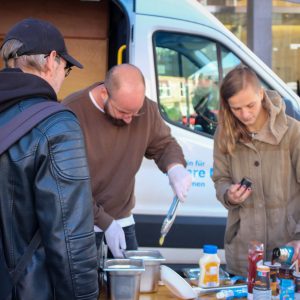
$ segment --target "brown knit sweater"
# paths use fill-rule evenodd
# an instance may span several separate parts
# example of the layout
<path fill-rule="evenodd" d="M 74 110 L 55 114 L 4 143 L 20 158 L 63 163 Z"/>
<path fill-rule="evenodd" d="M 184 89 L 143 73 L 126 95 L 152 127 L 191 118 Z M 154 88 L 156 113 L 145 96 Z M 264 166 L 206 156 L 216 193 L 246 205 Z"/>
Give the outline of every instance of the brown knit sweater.
<path fill-rule="evenodd" d="M 181 148 L 175 140 L 170 134 L 170 129 L 164 122 L 159 113 L 156 103 L 146 98 L 141 111 L 145 114 L 141 116 L 135 117 L 129 125 L 120 127 L 111 124 L 104 114 L 95 107 L 89 96 L 89 91 L 101 83 L 97 83 L 87 88 L 77 92 L 67 97 L 63 102 L 66 105 L 76 114 L 80 122 L 85 138 L 89 165 L 92 182 L 92 187 L 94 202 L 94 212 L 95 224 L 104 231 L 110 225 L 113 219 L 120 219 L 130 216 L 135 203 L 134 190 L 135 176 L 141 165 L 144 156 L 149 159 L 154 159 L 157 165 L 162 172 L 166 172 L 167 166 L 173 163 L 177 163 L 186 164 L 184 158 Z"/>

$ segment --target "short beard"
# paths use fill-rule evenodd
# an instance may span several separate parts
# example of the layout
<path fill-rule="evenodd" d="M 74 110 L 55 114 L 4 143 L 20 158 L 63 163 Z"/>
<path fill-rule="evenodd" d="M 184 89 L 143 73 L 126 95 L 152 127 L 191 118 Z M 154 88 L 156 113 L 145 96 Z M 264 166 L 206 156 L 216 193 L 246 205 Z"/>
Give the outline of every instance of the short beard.
<path fill-rule="evenodd" d="M 115 126 L 122 127 L 128 125 L 124 120 L 120 119 L 118 119 L 112 116 L 109 111 L 108 106 L 108 101 L 106 101 L 104 105 L 104 110 L 106 118 Z"/>

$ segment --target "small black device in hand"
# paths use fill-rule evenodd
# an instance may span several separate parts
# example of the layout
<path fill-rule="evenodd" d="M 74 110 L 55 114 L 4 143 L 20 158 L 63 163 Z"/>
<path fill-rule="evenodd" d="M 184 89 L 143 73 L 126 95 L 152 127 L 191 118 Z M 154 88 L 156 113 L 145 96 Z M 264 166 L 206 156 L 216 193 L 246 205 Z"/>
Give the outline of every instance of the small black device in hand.
<path fill-rule="evenodd" d="M 244 177 L 241 181 L 241 183 L 240 181 L 241 186 L 245 186 L 246 188 L 250 188 L 252 184 L 252 181 L 249 179 Z"/>

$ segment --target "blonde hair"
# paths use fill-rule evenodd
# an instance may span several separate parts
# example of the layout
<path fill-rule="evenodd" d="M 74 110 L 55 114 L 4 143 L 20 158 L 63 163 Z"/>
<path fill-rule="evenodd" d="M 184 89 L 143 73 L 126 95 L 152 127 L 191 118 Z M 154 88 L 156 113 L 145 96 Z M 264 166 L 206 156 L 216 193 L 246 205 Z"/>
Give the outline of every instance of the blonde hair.
<path fill-rule="evenodd" d="M 236 143 L 240 140 L 247 142 L 251 141 L 250 140 L 250 136 L 248 131 L 245 125 L 236 118 L 232 112 L 228 102 L 228 100 L 242 90 L 246 88 L 250 85 L 258 92 L 261 87 L 260 82 L 254 71 L 252 71 L 248 66 L 240 65 L 229 72 L 225 77 L 222 82 L 220 89 L 220 100 L 219 123 L 219 137 L 217 142 L 220 149 L 224 154 L 228 154 L 232 155 L 236 147 Z"/>

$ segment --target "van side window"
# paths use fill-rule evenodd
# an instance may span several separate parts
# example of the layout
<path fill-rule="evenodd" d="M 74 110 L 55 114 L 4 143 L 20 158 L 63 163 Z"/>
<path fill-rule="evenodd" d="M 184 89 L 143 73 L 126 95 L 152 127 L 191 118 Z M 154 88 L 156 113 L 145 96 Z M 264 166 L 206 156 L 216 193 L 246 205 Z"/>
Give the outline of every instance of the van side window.
<path fill-rule="evenodd" d="M 158 31 L 154 34 L 154 38 L 156 65 L 156 72 L 159 90 L 158 93 L 158 101 L 160 110 L 164 118 L 172 124 L 194 131 L 201 134 L 212 136 L 216 128 L 219 105 L 219 85 L 222 78 L 226 75 L 228 71 L 241 63 L 239 58 L 219 44 L 207 38 L 185 34 Z"/>

